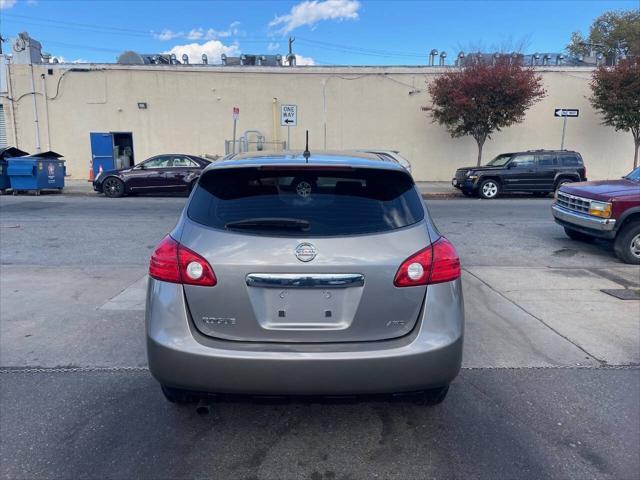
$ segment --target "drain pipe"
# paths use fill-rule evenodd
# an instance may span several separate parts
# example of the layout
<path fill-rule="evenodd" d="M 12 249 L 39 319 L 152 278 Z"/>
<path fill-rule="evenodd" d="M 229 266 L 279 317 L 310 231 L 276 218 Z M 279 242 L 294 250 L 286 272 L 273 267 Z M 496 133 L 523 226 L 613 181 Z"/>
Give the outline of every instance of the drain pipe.
<path fill-rule="evenodd" d="M 39 124 L 38 117 L 37 106 L 35 84 L 33 64 L 31 62 L 30 66 L 31 78 L 31 83 L 33 102 L 34 119 L 35 127 L 35 147 L 36 153 L 41 153 L 40 138 Z"/>
<path fill-rule="evenodd" d="M 46 147 L 47 151 L 51 151 L 50 127 L 49 119 L 48 104 L 47 92 L 46 87 L 46 79 L 45 74 L 41 74 L 42 84 L 42 92 L 44 103 L 44 117 L 46 136 Z"/>

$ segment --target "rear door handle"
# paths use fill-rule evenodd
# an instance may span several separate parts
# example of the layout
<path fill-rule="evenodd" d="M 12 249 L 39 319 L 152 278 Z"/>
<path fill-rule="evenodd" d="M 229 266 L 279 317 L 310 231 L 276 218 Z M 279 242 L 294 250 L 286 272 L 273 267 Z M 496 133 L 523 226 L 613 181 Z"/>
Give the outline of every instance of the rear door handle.
<path fill-rule="evenodd" d="M 274 288 L 343 288 L 360 286 L 364 286 L 364 275 L 360 274 L 279 274 L 254 273 L 246 275 L 246 284 L 251 287 Z"/>

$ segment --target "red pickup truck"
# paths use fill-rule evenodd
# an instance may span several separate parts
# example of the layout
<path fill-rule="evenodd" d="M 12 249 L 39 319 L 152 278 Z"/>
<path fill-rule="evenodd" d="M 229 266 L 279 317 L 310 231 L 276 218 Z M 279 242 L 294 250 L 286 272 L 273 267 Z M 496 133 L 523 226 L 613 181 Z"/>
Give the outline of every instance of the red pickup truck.
<path fill-rule="evenodd" d="M 640 166 L 619 180 L 594 181 L 564 184 L 556 192 L 552 212 L 556 222 L 562 226 L 569 237 L 576 240 L 590 240 L 596 238 L 614 239 L 614 251 L 623 262 L 640 265 Z"/>

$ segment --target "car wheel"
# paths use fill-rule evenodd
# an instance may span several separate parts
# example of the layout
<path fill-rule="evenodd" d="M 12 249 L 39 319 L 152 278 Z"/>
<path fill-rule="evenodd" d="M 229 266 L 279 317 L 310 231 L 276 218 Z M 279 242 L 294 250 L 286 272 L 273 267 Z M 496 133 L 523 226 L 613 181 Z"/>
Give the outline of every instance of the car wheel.
<path fill-rule="evenodd" d="M 103 192 L 107 197 L 114 198 L 122 197 L 124 194 L 124 182 L 116 177 L 109 177 L 103 181 Z"/>
<path fill-rule="evenodd" d="M 556 190 L 558 190 L 562 185 L 570 183 L 573 183 L 573 181 L 565 178 L 566 179 L 561 179 L 557 182 L 556 186 Z"/>
<path fill-rule="evenodd" d="M 481 182 L 479 188 L 479 194 L 481 198 L 488 199 L 493 199 L 498 197 L 500 190 L 499 184 L 496 180 L 488 179 Z"/>
<path fill-rule="evenodd" d="M 626 263 L 633 264 L 640 264 L 640 222 L 636 221 L 625 225 L 617 235 L 614 244 L 614 251 L 619 258 Z"/>
<path fill-rule="evenodd" d="M 439 388 L 427 390 L 421 393 L 417 400 L 419 405 L 428 406 L 434 406 L 442 403 L 445 399 L 449 390 L 449 385 Z"/>
<path fill-rule="evenodd" d="M 573 240 L 580 241 L 593 241 L 594 237 L 590 235 L 581 232 L 567 227 L 564 227 L 565 232 L 567 236 Z"/>
<path fill-rule="evenodd" d="M 171 403 L 178 404 L 187 404 L 194 403 L 198 400 L 194 395 L 189 392 L 185 390 L 169 387 L 161 384 L 161 388 L 166 400 Z"/>

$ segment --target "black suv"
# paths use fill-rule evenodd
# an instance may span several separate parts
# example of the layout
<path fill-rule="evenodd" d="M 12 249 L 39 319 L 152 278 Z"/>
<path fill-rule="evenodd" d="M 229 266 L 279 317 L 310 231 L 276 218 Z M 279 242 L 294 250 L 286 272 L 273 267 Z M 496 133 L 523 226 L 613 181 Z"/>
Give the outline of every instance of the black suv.
<path fill-rule="evenodd" d="M 503 192 L 530 192 L 537 195 L 545 195 L 556 190 L 563 183 L 586 181 L 586 170 L 581 156 L 578 152 L 563 150 L 536 150 L 530 151 L 500 154 L 486 165 L 478 167 L 468 167 L 458 169 L 452 181 L 453 186 L 459 189 L 467 196 L 478 194 L 481 198 L 490 199 L 496 198 Z"/>

